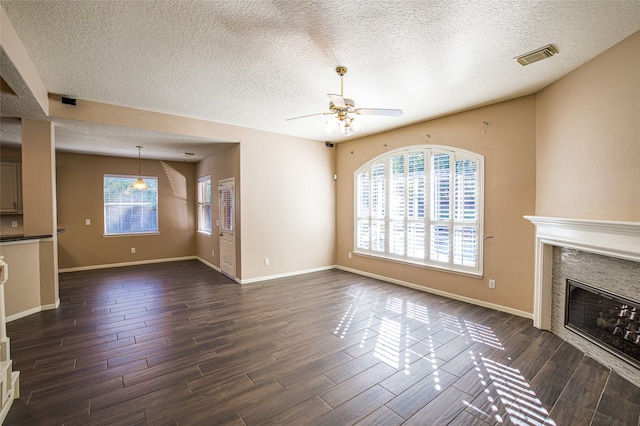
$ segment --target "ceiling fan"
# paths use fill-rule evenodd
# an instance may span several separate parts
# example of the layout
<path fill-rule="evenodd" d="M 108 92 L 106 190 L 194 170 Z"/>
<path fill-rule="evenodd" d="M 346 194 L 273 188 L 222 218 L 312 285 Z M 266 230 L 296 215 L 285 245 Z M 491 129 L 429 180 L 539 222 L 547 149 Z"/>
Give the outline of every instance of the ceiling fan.
<path fill-rule="evenodd" d="M 356 108 L 353 100 L 348 98 L 344 98 L 343 90 L 344 86 L 344 76 L 347 72 L 347 68 L 343 66 L 336 66 L 336 73 L 340 76 L 341 82 L 341 86 L 340 95 L 334 94 L 328 94 L 330 100 L 329 107 L 329 111 L 290 118 L 285 121 L 289 121 L 313 116 L 326 115 L 324 116 L 332 115 L 333 117 L 328 121 L 326 129 L 328 133 L 332 133 L 337 130 L 347 136 L 352 134 L 358 130 L 358 124 L 355 120 L 355 115 L 373 115 L 395 117 L 402 116 L 403 112 L 401 109 L 363 108 Z"/>

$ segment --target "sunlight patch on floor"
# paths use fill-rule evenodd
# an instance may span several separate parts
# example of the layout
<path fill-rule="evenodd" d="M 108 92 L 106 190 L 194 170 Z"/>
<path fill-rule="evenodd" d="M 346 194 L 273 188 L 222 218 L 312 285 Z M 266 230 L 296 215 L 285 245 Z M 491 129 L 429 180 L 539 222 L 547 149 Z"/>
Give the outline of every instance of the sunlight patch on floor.
<path fill-rule="evenodd" d="M 395 321 L 385 318 L 382 319 L 374 353 L 374 356 L 394 368 L 399 369 L 400 365 L 400 351 L 402 335 L 401 330 L 401 324 Z"/>
<path fill-rule="evenodd" d="M 481 418 L 487 417 L 500 424 L 505 423 L 526 426 L 556 426 L 555 420 L 548 418 L 549 413 L 518 369 L 494 361 L 487 358 L 482 358 L 482 366 L 486 373 L 486 377 L 481 368 L 477 367 L 478 375 L 483 385 L 487 385 L 488 379 L 491 381 L 483 392 L 491 412 L 487 412 L 467 401 L 462 401 Z"/>
<path fill-rule="evenodd" d="M 469 334 L 473 341 L 486 344 L 497 349 L 504 350 L 499 340 L 492 331 L 491 327 L 485 326 L 472 322 L 464 320 L 465 325 Z"/>

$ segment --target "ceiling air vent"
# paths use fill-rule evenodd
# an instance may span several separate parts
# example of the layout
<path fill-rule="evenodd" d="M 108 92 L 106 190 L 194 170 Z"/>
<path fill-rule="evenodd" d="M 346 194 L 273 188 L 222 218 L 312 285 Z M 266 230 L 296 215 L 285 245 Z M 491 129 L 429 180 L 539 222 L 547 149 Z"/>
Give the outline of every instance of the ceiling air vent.
<path fill-rule="evenodd" d="M 553 45 L 548 45 L 541 48 L 537 49 L 533 51 L 519 56 L 514 59 L 523 66 L 548 58 L 558 53 L 557 49 Z"/>

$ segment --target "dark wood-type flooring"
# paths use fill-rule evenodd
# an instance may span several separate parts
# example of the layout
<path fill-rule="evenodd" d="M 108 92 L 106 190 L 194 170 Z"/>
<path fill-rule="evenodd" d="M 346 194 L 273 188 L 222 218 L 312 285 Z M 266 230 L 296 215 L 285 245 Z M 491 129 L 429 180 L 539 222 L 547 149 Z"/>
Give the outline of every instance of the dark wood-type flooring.
<path fill-rule="evenodd" d="M 640 390 L 553 334 L 533 328 L 530 320 L 337 270 L 321 272 L 241 286 L 195 260 L 60 274 L 60 308 L 28 316 L 8 324 L 14 369 L 20 371 L 21 395 L 9 412 L 5 425 L 352 425 L 483 425 L 487 424 L 552 425 L 639 425 Z"/>

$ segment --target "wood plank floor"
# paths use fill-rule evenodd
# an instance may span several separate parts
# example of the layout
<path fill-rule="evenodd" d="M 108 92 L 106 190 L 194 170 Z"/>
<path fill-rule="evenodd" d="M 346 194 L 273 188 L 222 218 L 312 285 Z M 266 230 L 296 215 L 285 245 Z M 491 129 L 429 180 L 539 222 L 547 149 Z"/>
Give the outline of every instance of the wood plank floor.
<path fill-rule="evenodd" d="M 530 320 L 340 271 L 333 270 L 241 286 L 196 261 L 177 262 L 61 274 L 60 279 L 61 308 L 28 316 L 7 325 L 16 370 L 20 370 L 21 397 L 13 403 L 5 425 L 352 425 L 484 425 L 488 424 L 549 425 L 639 425 L 640 389 L 550 333 L 534 329 Z"/>

